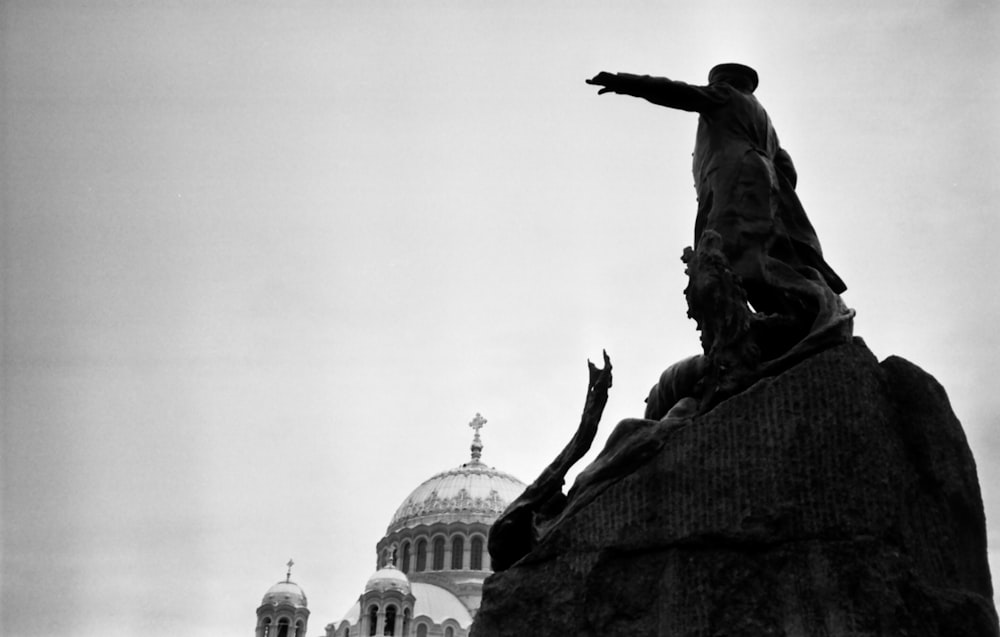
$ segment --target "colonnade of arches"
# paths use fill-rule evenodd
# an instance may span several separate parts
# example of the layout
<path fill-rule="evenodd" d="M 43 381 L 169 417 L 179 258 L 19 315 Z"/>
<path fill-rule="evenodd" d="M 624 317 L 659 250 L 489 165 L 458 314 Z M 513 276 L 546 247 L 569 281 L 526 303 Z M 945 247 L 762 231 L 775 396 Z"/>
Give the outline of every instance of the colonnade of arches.
<path fill-rule="evenodd" d="M 431 571 L 456 570 L 489 570 L 489 561 L 486 552 L 486 537 L 480 533 L 454 533 L 447 537 L 443 532 L 403 540 L 384 549 L 380 561 L 380 568 L 395 562 L 396 567 L 404 573 Z"/>
<path fill-rule="evenodd" d="M 401 613 L 395 604 L 388 604 L 381 608 L 378 604 L 372 604 L 368 607 L 366 615 L 359 626 L 359 637 L 382 635 L 389 637 L 399 636 L 404 637 L 410 634 L 410 626 L 412 618 L 410 608 L 404 608 Z M 350 634 L 345 631 L 345 637 Z"/>
<path fill-rule="evenodd" d="M 269 616 L 259 617 L 256 633 L 256 637 L 305 637 L 306 625 L 305 621 L 301 619 L 296 620 L 293 625 L 292 619 L 286 616 L 275 618 Z"/>
<path fill-rule="evenodd" d="M 410 608 L 404 607 L 401 613 L 395 604 L 390 603 L 381 607 L 377 604 L 370 604 L 355 631 L 348 625 L 343 626 L 337 633 L 337 637 L 427 637 L 430 629 L 430 624 L 424 619 L 413 620 Z M 443 626 L 443 637 L 456 637 L 460 632 L 453 626 Z"/>

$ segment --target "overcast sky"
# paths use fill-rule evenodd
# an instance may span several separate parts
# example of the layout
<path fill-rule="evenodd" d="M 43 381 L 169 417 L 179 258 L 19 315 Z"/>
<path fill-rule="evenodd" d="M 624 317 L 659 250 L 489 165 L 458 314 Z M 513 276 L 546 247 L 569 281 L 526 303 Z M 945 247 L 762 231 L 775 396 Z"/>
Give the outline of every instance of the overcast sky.
<path fill-rule="evenodd" d="M 697 117 L 621 96 L 598 96 L 583 80 L 602 70 L 657 74 L 700 84 L 718 61 L 742 61 L 760 70 L 759 95 L 799 170 L 799 194 L 857 313 L 856 331 L 880 358 L 897 353 L 926 369 L 946 387 L 978 462 L 993 549 L 1000 550 L 1000 401 L 995 372 L 1000 348 L 997 239 L 1000 161 L 1000 5 L 994 0 L 713 2 L 491 2 L 10 0 L 0 3 L 2 262 L 2 587 L 0 631 L 7 637 L 38 635 L 249 636 L 260 599 L 295 557 L 293 577 L 310 596 L 310 636 L 342 617 L 375 567 L 375 545 L 402 499 L 429 475 L 467 461 L 473 415 L 486 416 L 484 460 L 529 482 L 573 434 L 584 398 L 587 361 L 608 348 L 616 378 L 597 449 L 617 419 L 642 413 L 644 396 L 665 366 L 699 348 L 693 322 L 685 318 L 682 249 L 692 241 L 695 201 L 689 164 Z"/>

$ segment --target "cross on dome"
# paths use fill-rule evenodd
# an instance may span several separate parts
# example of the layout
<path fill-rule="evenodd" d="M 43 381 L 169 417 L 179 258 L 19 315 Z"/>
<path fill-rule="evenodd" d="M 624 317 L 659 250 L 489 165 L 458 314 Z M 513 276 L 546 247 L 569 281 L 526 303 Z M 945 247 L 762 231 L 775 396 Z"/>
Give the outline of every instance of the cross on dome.
<path fill-rule="evenodd" d="M 488 422 L 487 419 L 483 418 L 478 411 L 472 421 L 470 421 L 469 426 L 475 430 L 477 437 L 479 434 L 479 430 Z"/>
<path fill-rule="evenodd" d="M 287 571 L 286 578 L 286 582 L 290 582 L 290 577 L 291 569 L 294 564 L 294 561 L 290 558 L 287 564 L 288 569 Z"/>
<path fill-rule="evenodd" d="M 480 462 L 481 454 L 483 447 L 480 436 L 480 429 L 486 424 L 487 420 L 481 416 L 480 412 L 477 412 L 474 418 L 469 422 L 469 426 L 475 431 L 474 438 L 471 447 L 472 454 L 471 455 L 473 462 Z"/>

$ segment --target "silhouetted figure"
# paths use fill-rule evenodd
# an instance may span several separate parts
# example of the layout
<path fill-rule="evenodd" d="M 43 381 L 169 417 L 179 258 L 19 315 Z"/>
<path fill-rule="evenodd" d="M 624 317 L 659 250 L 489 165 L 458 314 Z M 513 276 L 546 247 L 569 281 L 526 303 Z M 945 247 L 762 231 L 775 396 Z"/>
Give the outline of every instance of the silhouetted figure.
<path fill-rule="evenodd" d="M 641 97 L 656 105 L 699 113 L 693 169 L 699 204 L 695 225 L 695 248 L 706 229 L 716 230 L 722 238 L 723 250 L 734 272 L 740 276 L 754 309 L 764 312 L 783 312 L 790 302 L 797 306 L 803 299 L 789 300 L 785 290 L 774 289 L 774 276 L 786 279 L 788 267 L 807 279 L 825 282 L 834 293 L 842 293 L 847 287 L 823 258 L 818 238 L 795 193 L 796 172 L 789 154 L 781 147 L 768 115 L 753 94 L 758 84 L 758 74 L 749 67 L 738 64 L 721 64 L 711 69 L 708 86 L 695 86 L 666 78 L 602 72 L 587 82 L 602 87 L 598 94 L 610 92 Z"/>
<path fill-rule="evenodd" d="M 603 72 L 586 82 L 601 87 L 599 94 L 610 92 L 640 97 L 660 106 L 699 113 L 693 168 L 698 200 L 693 249 L 685 252 L 689 278 L 687 294 L 690 315 L 698 322 L 713 388 L 702 388 L 704 409 L 753 380 L 826 347 L 850 339 L 853 314 L 838 297 L 846 286 L 823 258 L 819 240 L 795 192 L 797 175 L 789 154 L 782 148 L 768 115 L 753 94 L 758 84 L 757 72 L 743 64 L 721 64 L 710 70 L 708 86 L 695 86 L 666 78 Z"/>
<path fill-rule="evenodd" d="M 667 369 L 650 392 L 644 417 L 620 420 L 598 457 L 580 473 L 568 494 L 561 493 L 566 472 L 588 451 L 594 439 L 611 384 L 611 364 L 606 352 L 603 370 L 589 363 L 590 377 L 584 411 L 575 436 L 532 485 L 504 511 L 490 530 L 489 549 L 494 570 L 503 571 L 538 547 L 555 528 L 660 451 L 670 437 L 723 400 L 817 352 L 851 340 L 853 311 L 845 307 L 838 294 L 847 288 L 822 257 L 819 241 L 795 193 L 796 174 L 788 153 L 782 149 L 766 112 L 753 95 L 758 82 L 756 71 L 740 64 L 724 64 L 711 69 L 708 86 L 693 86 L 663 78 L 602 72 L 587 82 L 602 87 L 600 93 L 612 92 L 642 97 L 655 104 L 700 113 L 694 156 L 694 172 L 699 203 L 695 226 L 695 248 L 684 251 L 689 283 L 686 292 L 689 315 L 698 322 L 704 353 L 683 359 Z"/>

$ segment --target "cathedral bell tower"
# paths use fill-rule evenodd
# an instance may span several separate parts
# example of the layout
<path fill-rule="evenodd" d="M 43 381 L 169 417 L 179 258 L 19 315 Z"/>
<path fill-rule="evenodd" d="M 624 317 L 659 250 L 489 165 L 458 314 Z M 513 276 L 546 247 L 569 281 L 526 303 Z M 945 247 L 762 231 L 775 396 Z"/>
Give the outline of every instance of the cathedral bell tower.
<path fill-rule="evenodd" d="M 286 579 L 275 584 L 267 592 L 257 610 L 257 620 L 255 637 L 306 637 L 306 633 L 309 614 L 306 595 L 298 585 L 290 580 L 291 568 L 295 562 L 289 559 Z"/>

